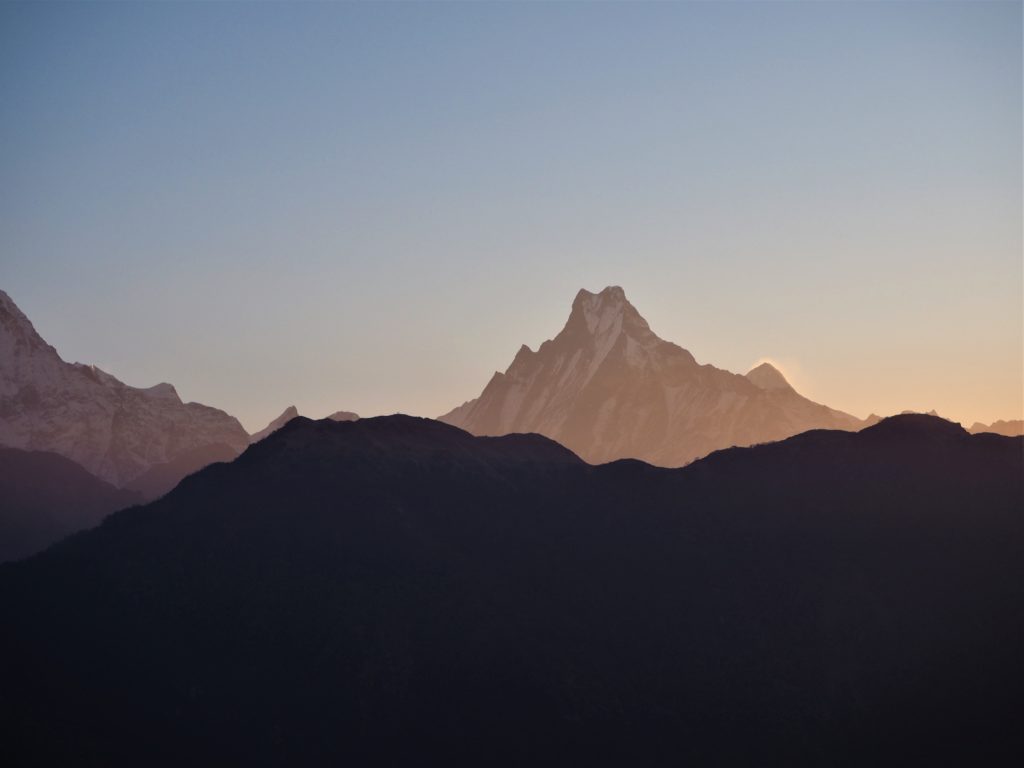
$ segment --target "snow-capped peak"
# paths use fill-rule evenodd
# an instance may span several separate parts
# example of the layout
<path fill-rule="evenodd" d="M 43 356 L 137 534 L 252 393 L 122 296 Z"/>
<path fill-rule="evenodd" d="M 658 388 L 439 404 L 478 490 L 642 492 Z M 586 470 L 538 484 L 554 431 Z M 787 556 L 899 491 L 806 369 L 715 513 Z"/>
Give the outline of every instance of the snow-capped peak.
<path fill-rule="evenodd" d="M 222 411 L 197 404 L 183 404 L 173 386 L 164 382 L 148 388 L 131 387 L 94 365 L 67 362 L 39 335 L 28 318 L 5 292 L 0 291 L 0 414 L 0 444 L 24 449 L 53 451 L 81 464 L 86 470 L 114 484 L 125 485 L 157 465 L 168 464 L 195 450 L 217 445 L 239 453 L 247 443 L 247 435 L 237 420 Z"/>
<path fill-rule="evenodd" d="M 27 321 L 27 319 L 6 292 L 0 289 L 0 309 L 15 313 Z"/>
<path fill-rule="evenodd" d="M 580 289 L 573 304 L 573 313 L 581 315 L 588 332 L 592 334 L 599 334 L 606 331 L 617 323 L 621 325 L 627 303 L 623 290 L 617 286 L 611 286 L 596 294 Z"/>
<path fill-rule="evenodd" d="M 23 354 L 29 354 L 39 351 L 46 351 L 56 356 L 56 352 L 41 338 L 28 318 L 5 292 L 0 289 L 0 359 L 8 360 L 14 356 L 16 352 Z"/>
<path fill-rule="evenodd" d="M 861 423 L 853 417 L 806 400 L 792 390 L 780 372 L 769 364 L 757 367 L 745 377 L 706 365 L 700 365 L 688 351 L 655 335 L 618 286 L 610 286 L 596 294 L 582 289 L 574 299 L 570 316 L 562 331 L 533 351 L 523 345 L 504 374 L 496 372 L 479 396 L 442 416 L 441 420 L 477 434 L 494 435 L 533 431 L 561 442 L 586 460 L 598 463 L 623 458 L 638 458 L 667 466 L 678 466 L 720 448 L 777 440 L 811 428 L 856 428 Z"/>
<path fill-rule="evenodd" d="M 584 332 L 593 337 L 616 337 L 624 328 L 641 337 L 651 334 L 648 324 L 626 297 L 622 288 L 618 286 L 609 286 L 596 294 L 582 288 L 577 294 L 572 305 L 572 309 L 566 328 Z"/>

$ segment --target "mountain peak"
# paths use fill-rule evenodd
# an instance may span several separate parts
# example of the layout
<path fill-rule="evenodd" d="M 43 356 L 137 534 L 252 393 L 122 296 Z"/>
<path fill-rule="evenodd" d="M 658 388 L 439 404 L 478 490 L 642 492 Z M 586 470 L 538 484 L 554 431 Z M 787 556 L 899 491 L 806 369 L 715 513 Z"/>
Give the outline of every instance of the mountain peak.
<path fill-rule="evenodd" d="M 500 435 L 518 432 L 537 432 L 558 441 L 587 461 L 598 463 L 633 457 L 664 466 L 680 466 L 720 448 L 779 440 L 810 429 L 854 429 L 862 425 L 858 419 L 801 397 L 771 364 L 761 365 L 745 376 L 697 363 L 690 351 L 658 337 L 628 299 L 621 287 L 612 285 L 596 293 L 581 289 L 576 295 L 564 329 L 533 351 L 523 345 L 505 373 L 495 373 L 477 399 L 468 401 L 438 418 L 479 435 Z"/>
<path fill-rule="evenodd" d="M 56 351 L 42 339 L 27 316 L 21 310 L 5 291 L 0 290 L 0 351 L 4 356 L 13 355 L 19 349 L 24 353 L 46 350 L 56 355 Z"/>
<path fill-rule="evenodd" d="M 155 398 L 161 398 L 181 403 L 180 398 L 174 386 L 166 381 L 142 390 L 146 394 Z"/>
<path fill-rule="evenodd" d="M 77 463 L 96 476 L 115 485 L 126 485 L 159 465 L 168 477 L 168 467 L 181 467 L 180 458 L 212 445 L 240 452 L 247 443 L 247 435 L 236 419 L 217 409 L 182 402 L 173 385 L 163 382 L 147 388 L 131 387 L 93 364 L 64 362 L 55 349 L 44 340 L 8 294 L 0 290 L 0 414 L 0 442 L 16 448 L 53 451 Z"/>
<path fill-rule="evenodd" d="M 8 294 L 0 289 L 0 318 L 4 318 L 5 322 L 32 329 L 34 331 L 32 324 L 27 317 Z"/>
<path fill-rule="evenodd" d="M 606 286 L 602 291 L 595 293 L 582 288 L 578 291 L 574 301 L 574 305 L 580 301 L 597 299 L 602 300 L 607 299 L 622 302 L 626 301 L 624 290 L 619 286 Z"/>
<path fill-rule="evenodd" d="M 10 311 L 16 311 L 21 314 L 19 309 L 9 295 L 0 288 L 0 308 Z"/>
<path fill-rule="evenodd" d="M 640 330 L 649 332 L 649 327 L 646 322 L 626 297 L 622 288 L 618 286 L 608 286 L 596 294 L 581 288 L 573 302 L 572 309 L 567 326 L 586 330 L 589 335 L 602 335 L 610 331 L 618 332 L 623 326 L 628 325 Z"/>
<path fill-rule="evenodd" d="M 292 405 L 285 409 L 280 416 L 270 422 L 266 427 L 250 436 L 250 443 L 258 442 L 284 426 L 295 418 L 299 416 L 296 406 Z"/>
<path fill-rule="evenodd" d="M 768 362 L 764 362 L 747 372 L 745 377 L 761 389 L 772 391 L 773 390 L 792 390 L 792 387 L 780 371 Z"/>

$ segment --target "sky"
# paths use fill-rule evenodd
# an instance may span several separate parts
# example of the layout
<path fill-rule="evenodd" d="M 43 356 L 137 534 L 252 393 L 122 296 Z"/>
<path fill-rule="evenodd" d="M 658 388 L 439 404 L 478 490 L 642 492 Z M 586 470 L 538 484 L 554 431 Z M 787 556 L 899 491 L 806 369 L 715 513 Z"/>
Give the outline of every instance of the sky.
<path fill-rule="evenodd" d="M 1024 269 L 1022 265 L 1022 18 L 1020 2 L 764 3 L 2 4 L 0 17 L 0 284 L 66 360 L 96 364 L 132 385 L 172 382 L 182 397 L 228 410 L 253 432 L 292 404 L 313 418 L 344 408 L 365 415 L 398 412 L 435 416 L 476 395 L 524 342 L 533 348 L 562 329 L 576 291 L 620 284 L 654 331 L 708 363 L 742 373 L 763 359 L 775 362 L 805 396 L 860 416 L 930 409 L 964 423 L 1024 416 Z"/>

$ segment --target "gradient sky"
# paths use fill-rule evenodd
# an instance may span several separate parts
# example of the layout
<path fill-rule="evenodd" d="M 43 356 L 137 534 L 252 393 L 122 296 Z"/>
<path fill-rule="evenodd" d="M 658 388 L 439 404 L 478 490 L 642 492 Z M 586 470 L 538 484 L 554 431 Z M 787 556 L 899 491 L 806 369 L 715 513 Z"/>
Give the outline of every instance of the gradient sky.
<path fill-rule="evenodd" d="M 778 363 L 804 395 L 859 415 L 931 408 L 962 422 L 1021 417 L 1024 409 L 1021 3 L 794 3 L 740 4 L 101 4 L 0 5 L 0 283 L 66 360 L 95 363 L 132 385 L 171 381 L 184 398 L 224 408 L 254 431 L 292 403 L 310 417 L 345 408 L 366 415 L 398 411 L 434 416 L 478 394 L 494 370 L 506 368 L 521 342 L 535 347 L 561 329 L 577 289 L 620 284 L 656 332 L 710 363 L 741 373 L 765 357 Z"/>

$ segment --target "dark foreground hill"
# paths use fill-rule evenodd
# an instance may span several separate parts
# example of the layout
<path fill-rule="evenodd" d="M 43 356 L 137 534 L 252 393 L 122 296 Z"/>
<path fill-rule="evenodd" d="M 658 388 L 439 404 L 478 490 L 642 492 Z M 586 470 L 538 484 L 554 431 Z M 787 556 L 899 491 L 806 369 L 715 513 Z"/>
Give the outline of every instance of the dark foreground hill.
<path fill-rule="evenodd" d="M 97 525 L 108 514 L 142 501 L 135 492 L 119 489 L 92 475 L 73 461 L 55 453 L 0 447 L 0 562 L 26 557 L 39 551 L 68 534 Z"/>
<path fill-rule="evenodd" d="M 0 567 L 0 713 L 7 732 L 0 757 L 5 764 L 254 765 L 499 763 L 763 765 L 994 764 L 1019 758 L 1024 588 L 1024 440 L 971 434 L 938 418 L 904 415 L 857 433 L 813 431 L 776 444 L 723 451 L 682 470 L 657 469 L 635 461 L 592 467 L 541 436 L 477 438 L 438 422 L 396 416 L 345 423 L 296 419 L 233 462 L 205 468 L 153 505 L 128 510 L 26 562 Z"/>
<path fill-rule="evenodd" d="M 170 462 L 154 465 L 127 484 L 126 488 L 139 494 L 143 500 L 149 501 L 158 498 L 171 490 L 184 478 L 213 463 L 231 461 L 240 454 L 235 448 L 226 444 L 209 444 L 184 452 Z"/>

